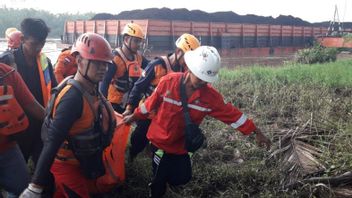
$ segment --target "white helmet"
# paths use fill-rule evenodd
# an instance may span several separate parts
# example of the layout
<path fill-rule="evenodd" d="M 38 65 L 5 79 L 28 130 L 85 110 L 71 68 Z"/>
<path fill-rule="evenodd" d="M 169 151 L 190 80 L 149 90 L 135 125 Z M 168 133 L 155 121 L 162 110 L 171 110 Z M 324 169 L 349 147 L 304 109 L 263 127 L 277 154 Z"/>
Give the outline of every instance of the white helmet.
<path fill-rule="evenodd" d="M 203 81 L 211 83 L 216 81 L 218 78 L 218 73 L 220 69 L 221 63 L 220 55 L 219 54 L 216 48 L 215 48 L 211 46 L 201 46 L 192 51 L 187 51 L 184 56 L 185 61 L 190 71 L 196 76 Z"/>

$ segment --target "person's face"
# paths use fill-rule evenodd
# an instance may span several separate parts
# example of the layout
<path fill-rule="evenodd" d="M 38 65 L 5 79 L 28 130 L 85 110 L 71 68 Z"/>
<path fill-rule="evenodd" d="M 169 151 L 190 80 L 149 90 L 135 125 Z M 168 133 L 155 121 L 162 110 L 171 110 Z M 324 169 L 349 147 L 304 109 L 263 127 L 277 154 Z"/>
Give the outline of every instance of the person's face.
<path fill-rule="evenodd" d="M 131 36 L 126 36 L 126 42 L 125 44 L 130 48 L 132 52 L 137 53 L 137 51 L 141 48 L 142 42 L 143 40 L 139 38 Z"/>
<path fill-rule="evenodd" d="M 30 56 L 33 57 L 37 56 L 41 51 L 44 46 L 45 42 L 46 42 L 45 40 L 41 41 L 38 40 L 30 36 L 23 39 L 23 45 L 25 53 Z"/>
<path fill-rule="evenodd" d="M 82 69 L 82 73 L 85 74 L 86 74 L 87 71 L 87 77 L 88 75 L 89 79 L 96 83 L 101 82 L 107 70 L 108 64 L 107 62 L 94 60 L 89 61 L 88 59 L 83 59 L 82 58 L 80 66 L 81 65 L 80 69 Z M 89 68 L 88 66 L 89 63 Z"/>
<path fill-rule="evenodd" d="M 208 83 L 204 81 L 195 76 L 192 72 L 188 72 L 190 73 L 190 82 L 193 89 L 195 90 L 205 86 Z"/>

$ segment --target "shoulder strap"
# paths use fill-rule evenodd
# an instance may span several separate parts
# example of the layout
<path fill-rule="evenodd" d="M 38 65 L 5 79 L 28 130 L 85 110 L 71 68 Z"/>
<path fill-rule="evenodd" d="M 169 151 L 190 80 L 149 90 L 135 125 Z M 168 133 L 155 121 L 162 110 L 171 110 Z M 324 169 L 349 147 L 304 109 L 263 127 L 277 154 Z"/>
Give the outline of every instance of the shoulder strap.
<path fill-rule="evenodd" d="M 76 80 L 73 79 L 73 76 L 68 76 L 70 77 L 65 78 L 59 85 L 51 90 L 51 98 L 46 109 L 46 115 L 48 116 L 52 116 L 53 111 L 55 102 L 57 97 L 62 90 L 63 89 L 68 85 L 71 85 L 78 89 L 84 98 L 86 98 L 91 109 L 95 117 L 96 120 L 97 116 L 97 115 L 93 107 L 93 100 L 92 96 L 89 95 Z"/>
<path fill-rule="evenodd" d="M 65 86 L 66 88 L 67 82 L 68 80 L 74 77 L 71 76 L 66 78 L 59 84 L 59 85 L 51 90 L 51 96 L 46 109 L 46 116 L 52 117 L 50 116 L 52 116 L 55 102 L 58 95 Z"/>
<path fill-rule="evenodd" d="M 169 73 L 173 71 L 171 67 L 170 61 L 169 60 L 167 56 L 161 56 L 160 58 L 165 62 L 166 70 L 167 68 L 167 73 Z"/>
<path fill-rule="evenodd" d="M 181 99 L 185 121 L 186 125 L 191 124 L 192 124 L 192 122 L 190 116 L 188 107 L 186 91 L 185 84 L 183 83 L 184 79 L 184 78 L 183 74 L 180 81 L 180 91 Z"/>
<path fill-rule="evenodd" d="M 121 48 L 117 48 L 116 50 L 117 54 L 117 56 L 119 56 L 123 61 L 125 65 L 126 69 L 127 70 L 128 70 L 127 65 L 128 60 L 124 53 L 122 52 Z"/>
<path fill-rule="evenodd" d="M 68 84 L 73 86 L 79 90 L 84 98 L 86 99 L 94 115 L 96 121 L 98 118 L 98 114 L 100 113 L 97 113 L 94 109 L 94 98 L 84 89 L 82 87 L 77 81 L 72 78 L 73 79 L 69 79 L 67 83 Z"/>
<path fill-rule="evenodd" d="M 3 81 L 4 83 L 4 79 L 12 73 L 15 72 L 15 68 L 12 68 L 11 70 L 0 76 L 0 86 L 4 84 Z"/>
<path fill-rule="evenodd" d="M 99 90 L 99 93 L 100 103 L 102 103 L 102 104 L 106 109 L 108 113 L 109 124 L 108 131 L 112 131 L 111 132 L 115 129 L 116 124 L 116 120 L 114 116 L 115 114 L 114 115 L 114 110 L 110 104 L 109 103 L 109 102 Z"/>

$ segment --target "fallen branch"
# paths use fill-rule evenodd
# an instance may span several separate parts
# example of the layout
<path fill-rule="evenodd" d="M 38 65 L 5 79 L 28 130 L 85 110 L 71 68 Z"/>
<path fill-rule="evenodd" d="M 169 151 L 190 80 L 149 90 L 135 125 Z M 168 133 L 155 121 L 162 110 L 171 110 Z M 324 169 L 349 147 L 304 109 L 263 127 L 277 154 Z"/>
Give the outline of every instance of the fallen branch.
<path fill-rule="evenodd" d="M 305 184 L 320 183 L 327 184 L 331 187 L 335 187 L 344 186 L 351 184 L 352 184 L 352 172 L 347 172 L 341 175 L 330 177 L 314 177 L 302 180 L 285 186 L 285 189 L 293 189 Z"/>

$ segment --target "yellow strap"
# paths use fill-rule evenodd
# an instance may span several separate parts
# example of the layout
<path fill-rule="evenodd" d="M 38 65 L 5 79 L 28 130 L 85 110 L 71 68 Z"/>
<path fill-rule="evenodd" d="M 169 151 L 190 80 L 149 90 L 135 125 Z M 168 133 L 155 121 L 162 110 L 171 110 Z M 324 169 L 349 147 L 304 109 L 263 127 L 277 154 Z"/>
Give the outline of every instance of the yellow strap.
<path fill-rule="evenodd" d="M 51 88 L 51 84 L 49 82 L 48 86 L 46 85 L 44 77 L 44 71 L 48 66 L 48 64 L 47 59 L 45 55 L 41 53 L 37 58 L 38 71 L 39 73 L 41 86 L 43 99 L 44 106 L 46 107 L 49 99 L 49 93 Z"/>

